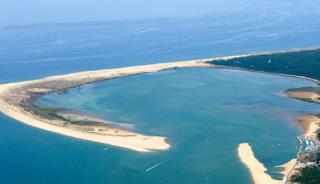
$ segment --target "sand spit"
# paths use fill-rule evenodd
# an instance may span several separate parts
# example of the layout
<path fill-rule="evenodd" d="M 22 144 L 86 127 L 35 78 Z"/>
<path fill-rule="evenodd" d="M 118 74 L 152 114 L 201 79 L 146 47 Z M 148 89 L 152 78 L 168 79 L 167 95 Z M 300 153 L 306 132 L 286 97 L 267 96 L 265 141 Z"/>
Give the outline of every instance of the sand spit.
<path fill-rule="evenodd" d="M 287 91 L 285 92 L 288 97 L 296 99 L 305 100 L 317 103 L 320 103 L 320 95 L 317 93 L 313 91 Z"/>
<path fill-rule="evenodd" d="M 297 120 L 300 126 L 304 129 L 305 133 L 306 136 L 310 138 L 314 138 L 316 132 L 319 128 L 320 120 L 320 116 L 314 115 L 305 115 L 297 117 Z"/>
<path fill-rule="evenodd" d="M 284 176 L 288 176 L 288 175 L 290 172 L 294 167 L 297 161 L 297 159 L 291 159 L 291 160 L 284 164 L 277 166 L 275 166 L 282 169 L 282 171 L 280 173 Z M 288 178 L 284 178 L 283 180 L 287 179 Z"/>
<path fill-rule="evenodd" d="M 213 67 L 212 61 L 226 60 L 231 59 L 258 55 L 304 51 L 317 49 L 298 49 L 290 51 L 270 52 L 258 53 L 234 56 L 221 57 L 187 61 L 144 65 L 120 68 L 82 72 L 64 75 L 53 76 L 41 79 L 0 85 L 0 112 L 21 122 L 34 127 L 63 135 L 94 142 L 116 146 L 141 152 L 145 152 L 169 149 L 170 145 L 166 141 L 165 137 L 143 135 L 124 129 L 106 126 L 100 124 L 92 126 L 82 126 L 71 124 L 67 124 L 60 120 L 53 120 L 34 112 L 32 102 L 38 97 L 49 93 L 63 91 L 70 88 L 94 82 L 120 77 L 145 73 L 156 72 L 163 70 L 178 68 L 195 67 Z M 263 164 L 256 159 L 250 145 L 246 143 L 241 143 L 238 148 L 238 154 L 242 163 L 246 165 L 250 172 L 254 182 L 257 184 L 274 184 L 285 183 L 286 177 L 282 180 L 276 180 L 265 173 L 266 169 Z M 310 99 L 315 100 L 320 97 L 312 93 L 305 94 L 291 93 L 289 97 L 300 99 Z M 306 119 L 303 119 L 303 126 L 307 132 L 313 135 L 318 126 L 316 123 L 306 123 Z M 287 176 L 296 162 L 294 159 L 281 167 L 285 169 L 281 173 Z M 60 112 L 60 115 L 77 120 L 80 116 L 74 118 L 74 114 L 66 114 Z M 319 82 L 315 80 L 299 76 L 292 76 L 314 81 Z"/>
<path fill-rule="evenodd" d="M 248 169 L 249 170 L 253 180 L 255 184 L 285 184 L 286 180 L 286 177 L 293 167 L 295 165 L 296 161 L 297 160 L 293 159 L 287 163 L 278 167 L 284 168 L 282 169 L 284 170 L 280 173 L 285 176 L 282 180 L 278 180 L 274 179 L 269 175 L 266 172 L 267 170 L 263 164 L 257 160 L 251 147 L 248 143 L 240 143 L 238 147 L 238 155 L 240 159 L 240 160 Z"/>
<path fill-rule="evenodd" d="M 69 122 L 67 123 L 60 119 L 51 119 L 38 112 L 42 112 L 32 104 L 34 100 L 43 95 L 53 92 L 63 91 L 70 88 L 93 82 L 125 76 L 151 72 L 155 72 L 168 69 L 191 67 L 211 67 L 214 65 L 205 63 L 206 62 L 213 59 L 207 59 L 205 60 L 200 60 L 176 62 L 126 67 L 122 68 L 101 70 L 75 73 L 71 74 L 49 77 L 37 80 L 28 81 L 24 82 L 12 83 L 0 85 L 0 111 L 8 116 L 31 126 L 56 133 L 80 139 L 126 148 L 136 151 L 145 152 L 157 150 L 166 150 L 171 146 L 166 142 L 164 137 L 143 135 L 126 130 L 121 128 L 117 128 L 97 123 L 92 125 L 77 125 Z M 72 116 L 72 120 L 77 119 Z M 70 118 L 70 115 L 65 117 Z"/>

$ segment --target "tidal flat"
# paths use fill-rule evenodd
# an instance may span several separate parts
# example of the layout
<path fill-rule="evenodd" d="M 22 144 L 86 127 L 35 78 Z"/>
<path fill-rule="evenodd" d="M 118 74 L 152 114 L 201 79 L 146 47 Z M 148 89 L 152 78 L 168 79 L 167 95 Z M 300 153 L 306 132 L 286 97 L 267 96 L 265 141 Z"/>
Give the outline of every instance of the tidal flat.
<path fill-rule="evenodd" d="M 208 183 L 216 182 L 227 183 L 233 183 L 237 181 L 244 183 L 250 183 L 250 176 L 247 170 L 240 162 L 236 152 L 238 144 L 248 141 L 253 148 L 255 155 L 268 169 L 267 173 L 276 179 L 282 178 L 279 168 L 275 167 L 295 158 L 298 148 L 296 136 L 303 134 L 303 129 L 293 120 L 297 116 L 313 112 L 318 109 L 316 104 L 312 104 L 287 98 L 283 93 L 286 89 L 317 85 L 313 82 L 297 78 L 229 69 L 215 68 L 190 68 L 188 69 L 175 69 L 154 73 L 130 76 L 86 85 L 68 90 L 66 94 L 55 93 L 44 96 L 38 100 L 36 104 L 62 108 L 66 107 L 81 112 L 85 112 L 118 125 L 130 125 L 131 129 L 139 133 L 166 137 L 172 147 L 167 151 L 146 156 L 141 155 L 142 162 L 147 163 L 149 159 L 154 161 L 141 168 L 142 164 L 136 164 L 136 173 L 143 172 L 139 176 L 139 180 L 151 179 L 152 183 L 160 183 L 172 180 L 187 183 L 201 182 Z M 164 179 L 160 182 L 155 179 L 159 176 Z"/>

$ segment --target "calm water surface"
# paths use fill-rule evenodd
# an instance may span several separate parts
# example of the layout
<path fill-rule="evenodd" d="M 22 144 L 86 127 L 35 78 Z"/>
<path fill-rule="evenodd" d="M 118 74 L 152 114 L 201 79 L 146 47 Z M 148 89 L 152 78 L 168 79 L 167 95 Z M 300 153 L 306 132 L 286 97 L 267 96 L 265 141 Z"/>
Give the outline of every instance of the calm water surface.
<path fill-rule="evenodd" d="M 52 95 L 41 99 L 40 103 L 64 106 L 77 110 L 91 113 L 116 123 L 132 124 L 135 131 L 152 135 L 166 136 L 172 147 L 171 151 L 148 154 L 142 154 L 117 148 L 104 151 L 105 146 L 62 136 L 27 126 L 0 114 L 0 184 L 42 183 L 49 184 L 72 183 L 87 184 L 124 183 L 250 183 L 250 178 L 245 168 L 241 165 L 236 157 L 236 148 L 238 143 L 245 141 L 252 144 L 258 158 L 270 168 L 294 156 L 296 149 L 295 136 L 302 132 L 290 120 L 291 115 L 314 111 L 316 107 L 310 104 L 287 99 L 280 95 L 282 90 L 292 87 L 309 86 L 310 82 L 289 78 L 233 71 L 206 69 L 190 69 L 186 70 L 162 72 L 154 74 L 129 77 L 86 86 L 72 90 L 65 96 Z M 319 46 L 320 23 L 319 14 L 320 3 L 315 0 L 282 2 L 259 1 L 259 5 L 251 1 L 241 0 L 244 5 L 222 9 L 213 9 L 213 14 L 185 19 L 163 19 L 126 21 L 47 24 L 0 27 L 0 83 L 28 80 L 53 75 L 88 70 L 181 60 L 249 53 L 253 52 Z M 149 172 L 144 171 L 160 161 L 160 165 Z"/>
<path fill-rule="evenodd" d="M 78 88 L 72 89 L 66 94 L 53 94 L 45 96 L 38 100 L 38 104 L 50 105 L 70 108 L 76 110 L 93 114 L 119 125 L 129 125 L 135 131 L 151 135 L 165 136 L 173 147 L 168 151 L 149 153 L 137 153 L 113 147 L 104 152 L 103 148 L 110 146 L 95 145 L 95 149 L 83 150 L 96 159 L 101 159 L 98 168 L 94 165 L 86 169 L 104 171 L 99 177 L 103 182 L 122 183 L 250 183 L 250 177 L 244 166 L 238 160 L 236 150 L 238 143 L 248 142 L 252 145 L 257 157 L 267 166 L 274 177 L 279 177 L 273 167 L 283 163 L 296 156 L 297 144 L 296 136 L 302 133 L 300 129 L 291 118 L 296 115 L 315 111 L 315 105 L 286 98 L 282 94 L 283 89 L 305 86 L 314 86 L 312 82 L 294 78 L 226 69 L 194 68 L 166 71 L 122 78 L 91 84 Z M 158 165 L 152 169 L 147 169 L 155 165 Z"/>

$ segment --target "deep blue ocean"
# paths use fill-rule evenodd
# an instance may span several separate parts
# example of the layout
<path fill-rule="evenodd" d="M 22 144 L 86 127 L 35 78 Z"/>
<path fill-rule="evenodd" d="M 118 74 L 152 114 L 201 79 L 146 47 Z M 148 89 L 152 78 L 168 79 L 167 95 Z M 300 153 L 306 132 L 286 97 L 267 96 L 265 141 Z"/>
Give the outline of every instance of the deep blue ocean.
<path fill-rule="evenodd" d="M 259 159 L 270 169 L 295 155 L 297 143 L 295 136 L 302 133 L 290 117 L 297 114 L 319 110 L 311 104 L 287 99 L 279 94 L 288 87 L 312 85 L 310 82 L 291 78 L 245 72 L 209 69 L 189 69 L 156 74 L 136 76 L 101 83 L 72 90 L 64 96 L 49 97 L 42 102 L 57 104 L 61 98 L 65 99 L 63 106 L 89 112 L 112 121 L 133 124 L 137 132 L 166 136 L 173 148 L 167 152 L 144 154 L 113 147 L 105 151 L 108 146 L 70 138 L 30 127 L 0 114 L 0 184 L 38 183 L 55 184 L 60 183 L 99 184 L 114 183 L 118 184 L 153 183 L 236 183 L 250 183 L 250 177 L 247 171 L 236 158 L 236 146 L 238 142 L 247 141 L 251 143 Z M 268 6 L 255 9 L 248 5 L 238 8 L 231 12 L 219 11 L 208 15 L 191 18 L 132 20 L 101 22 L 63 23 L 0 27 L 0 83 L 28 80 L 53 75 L 89 70 L 163 62 L 249 53 L 254 52 L 303 48 L 319 46 L 320 34 L 319 4 L 309 4 L 295 2 L 291 5 L 274 7 Z M 160 162 L 162 164 L 148 173 L 146 169 Z M 115 114 L 104 109 L 116 109 Z M 255 124 L 259 118 L 263 123 Z M 153 114 L 144 113 L 151 109 Z M 227 94 L 229 98 L 218 97 Z M 254 97 L 246 96 L 250 92 Z M 239 92 L 234 96 L 233 91 Z M 161 106 L 155 107 L 156 102 Z M 235 113 L 228 113 L 231 109 Z"/>

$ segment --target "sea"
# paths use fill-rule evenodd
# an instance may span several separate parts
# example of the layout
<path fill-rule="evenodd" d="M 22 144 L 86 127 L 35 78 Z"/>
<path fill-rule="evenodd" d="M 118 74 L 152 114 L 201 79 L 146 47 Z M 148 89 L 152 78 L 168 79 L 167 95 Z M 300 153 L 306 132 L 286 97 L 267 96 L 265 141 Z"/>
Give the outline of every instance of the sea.
<path fill-rule="evenodd" d="M 319 111 L 319 107 L 314 104 L 290 99 L 283 95 L 283 91 L 289 88 L 315 86 L 312 82 L 290 77 L 218 68 L 191 68 L 187 69 L 175 69 L 156 73 L 131 76 L 90 84 L 69 90 L 66 94 L 49 94 L 37 100 L 38 104 L 62 107 L 81 112 L 88 113 L 142 134 L 164 136 L 171 146 L 170 150 L 144 153 L 67 137 L 28 126 L 0 113 L 0 183 L 9 184 L 34 183 L 41 184 L 75 183 L 82 184 L 135 184 L 140 183 L 151 184 L 206 183 L 215 184 L 252 183 L 248 170 L 239 161 L 236 150 L 239 143 L 247 142 L 251 145 L 256 156 L 268 169 L 268 173 L 275 178 L 281 178 L 275 166 L 282 164 L 295 157 L 298 147 L 296 136 L 303 134 L 302 129 L 294 122 L 294 116 Z M 320 44 L 320 32 L 319 5 L 312 3 L 296 2 L 289 5 L 267 5 L 256 9 L 248 4 L 229 11 L 219 11 L 206 15 L 188 18 L 155 18 L 151 19 L 87 22 L 78 22 L 4 26 L 0 28 L 0 83 L 15 82 L 74 72 L 146 64 L 269 51 L 316 47 Z"/>

